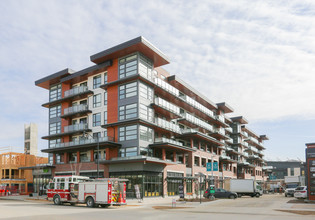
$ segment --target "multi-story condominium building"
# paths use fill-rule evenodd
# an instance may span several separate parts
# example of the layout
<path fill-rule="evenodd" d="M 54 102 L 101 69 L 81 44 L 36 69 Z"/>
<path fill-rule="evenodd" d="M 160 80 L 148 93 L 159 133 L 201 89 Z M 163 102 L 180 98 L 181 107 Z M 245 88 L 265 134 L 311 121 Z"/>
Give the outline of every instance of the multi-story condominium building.
<path fill-rule="evenodd" d="M 225 103 L 214 103 L 175 75 L 171 75 L 160 67 L 169 63 L 169 59 L 159 50 L 141 36 L 91 56 L 91 60 L 95 65 L 76 72 L 70 69 L 63 70 L 36 81 L 36 85 L 49 90 L 49 101 L 42 106 L 49 108 L 49 130 L 48 135 L 42 138 L 49 140 L 48 148 L 41 151 L 49 153 L 50 162 L 55 166 L 53 173 L 57 175 L 75 174 L 96 177 L 116 177 L 129 179 L 127 190 L 129 196 L 134 195 L 134 185 L 138 183 L 143 197 L 150 196 L 174 195 L 178 194 L 178 186 L 183 184 L 185 193 L 194 193 L 199 184 L 195 183 L 200 172 L 206 177 L 201 187 L 205 188 L 211 178 L 212 172 L 206 170 L 206 164 L 212 161 L 219 163 L 219 170 L 213 172 L 216 185 L 223 185 L 224 178 L 254 178 L 258 180 L 262 179 L 263 150 L 262 141 L 266 136 L 258 136 L 242 125 L 248 122 L 241 117 L 231 119 L 226 115 L 234 110 Z M 246 131 L 248 135 L 246 139 L 243 135 Z"/>

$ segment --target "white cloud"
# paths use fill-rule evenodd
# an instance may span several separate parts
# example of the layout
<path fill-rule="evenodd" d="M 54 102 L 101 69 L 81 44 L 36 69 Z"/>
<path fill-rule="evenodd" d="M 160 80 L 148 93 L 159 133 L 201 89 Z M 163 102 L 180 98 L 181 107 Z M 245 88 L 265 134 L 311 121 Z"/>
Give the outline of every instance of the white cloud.
<path fill-rule="evenodd" d="M 68 67 L 78 70 L 90 66 L 89 56 L 109 47 L 138 36 L 142 35 L 163 51 L 172 61 L 166 68 L 202 92 L 215 102 L 227 101 L 239 115 L 243 115 L 251 121 L 274 120 L 291 117 L 315 118 L 315 102 L 312 102 L 315 91 L 314 83 L 315 59 L 315 6 L 313 1 L 295 1 L 197 1 L 113 1 L 0 1 L 0 77 L 1 81 L 0 92 L 1 107 L 0 111 L 2 126 L 16 127 L 29 122 L 43 123 L 47 121 L 47 111 L 40 106 L 47 101 L 47 92 L 34 86 L 35 80 Z M 4 132 L 10 138 L 0 144 L 7 145 L 15 137 L 13 128 Z M 43 127 L 43 136 L 47 129 Z"/>

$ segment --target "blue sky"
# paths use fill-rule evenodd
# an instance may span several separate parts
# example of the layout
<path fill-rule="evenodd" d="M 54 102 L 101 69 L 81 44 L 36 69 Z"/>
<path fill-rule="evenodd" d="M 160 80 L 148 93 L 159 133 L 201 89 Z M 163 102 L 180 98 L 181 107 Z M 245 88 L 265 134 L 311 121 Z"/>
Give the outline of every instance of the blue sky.
<path fill-rule="evenodd" d="M 250 121 L 249 127 L 259 134 L 266 134 L 271 140 L 266 142 L 266 159 L 304 159 L 305 143 L 315 142 L 315 104 L 314 100 L 315 88 L 314 84 L 315 78 L 315 1 L 286 1 L 170 1 L 69 1 L 4 1 L 0 1 L 0 123 L 2 128 L 0 134 L 0 148 L 6 146 L 14 146 L 14 150 L 21 151 L 23 147 L 24 123 L 38 123 L 40 137 L 48 134 L 47 117 L 48 111 L 40 105 L 48 101 L 48 92 L 40 88 L 34 86 L 34 81 L 68 67 L 78 71 L 93 64 L 89 60 L 89 56 L 110 47 L 141 35 L 154 44 L 171 59 L 171 64 L 164 66 L 171 74 L 175 74 L 202 92 L 215 102 L 225 101 L 235 109 L 231 116 L 242 115 Z M 39 140 L 39 149 L 47 148 L 47 141 Z"/>

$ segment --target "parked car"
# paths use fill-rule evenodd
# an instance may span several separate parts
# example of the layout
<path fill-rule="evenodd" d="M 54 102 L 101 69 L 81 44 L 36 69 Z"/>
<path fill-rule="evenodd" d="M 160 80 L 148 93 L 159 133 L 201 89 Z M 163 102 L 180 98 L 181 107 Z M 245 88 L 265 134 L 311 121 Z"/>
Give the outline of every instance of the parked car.
<path fill-rule="evenodd" d="M 295 189 L 294 197 L 299 199 L 303 199 L 307 198 L 307 186 L 300 186 Z"/>
<path fill-rule="evenodd" d="M 285 191 L 285 197 L 290 196 L 292 196 L 293 198 L 295 190 L 298 186 L 297 184 L 287 184 Z"/>
<path fill-rule="evenodd" d="M 215 190 L 214 197 L 217 198 L 223 198 L 236 199 L 238 197 L 237 194 L 238 193 L 234 193 L 221 188 L 216 188 Z M 210 198 L 211 194 L 210 196 L 210 188 L 209 188 L 205 191 L 204 196 L 206 198 Z"/>

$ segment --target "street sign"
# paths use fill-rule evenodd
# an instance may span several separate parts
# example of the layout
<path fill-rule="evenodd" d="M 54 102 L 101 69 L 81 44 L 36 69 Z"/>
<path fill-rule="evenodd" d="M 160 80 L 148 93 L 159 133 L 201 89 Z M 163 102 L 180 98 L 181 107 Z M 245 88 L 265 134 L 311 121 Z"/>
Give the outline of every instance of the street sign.
<path fill-rule="evenodd" d="M 213 163 L 213 171 L 218 171 L 218 162 L 216 161 L 214 162 Z M 207 171 L 212 171 L 212 163 L 210 162 L 206 164 L 207 166 Z"/>

